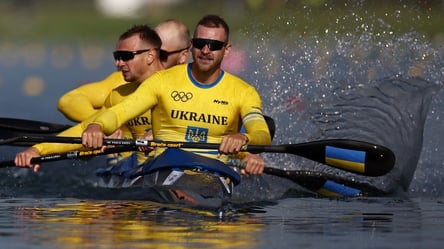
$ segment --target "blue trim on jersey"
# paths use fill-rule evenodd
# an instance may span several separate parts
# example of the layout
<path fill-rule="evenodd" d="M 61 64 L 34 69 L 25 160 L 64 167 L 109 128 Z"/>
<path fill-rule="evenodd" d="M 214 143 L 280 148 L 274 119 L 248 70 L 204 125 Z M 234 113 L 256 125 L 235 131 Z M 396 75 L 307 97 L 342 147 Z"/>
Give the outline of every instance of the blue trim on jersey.
<path fill-rule="evenodd" d="M 222 69 L 221 72 L 219 76 L 216 80 L 216 81 L 210 84 L 202 84 L 195 80 L 193 76 L 192 75 L 191 69 L 192 63 L 189 63 L 187 67 L 187 72 L 189 80 L 197 87 L 204 89 L 213 87 L 219 83 L 223 77 L 225 73 Z"/>

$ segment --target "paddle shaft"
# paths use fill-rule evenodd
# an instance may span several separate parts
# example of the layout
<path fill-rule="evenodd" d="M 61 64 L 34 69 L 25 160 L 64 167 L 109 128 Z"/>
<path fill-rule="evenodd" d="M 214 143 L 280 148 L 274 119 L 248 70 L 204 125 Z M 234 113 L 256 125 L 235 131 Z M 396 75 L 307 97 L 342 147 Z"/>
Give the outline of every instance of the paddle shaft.
<path fill-rule="evenodd" d="M 104 150 L 99 150 L 101 149 L 96 150 L 82 151 L 73 151 L 65 153 L 45 155 L 40 157 L 36 157 L 31 159 L 31 164 L 38 164 L 48 162 L 64 160 L 71 159 L 81 159 L 108 154 L 117 153 L 122 152 L 133 151 L 137 150 L 137 147 L 131 146 L 121 146 L 117 147 L 111 147 Z M 0 161 L 0 168 L 15 167 L 14 160 L 9 160 L 7 161 Z"/>
<path fill-rule="evenodd" d="M 45 122 L 23 119 L 0 117 L 0 139 L 7 139 L 24 136 L 55 135 L 71 127 L 71 125 Z M 271 137 L 273 138 L 275 133 L 276 128 L 275 121 L 270 116 L 264 115 L 264 118 L 268 126 Z M 19 146 L 31 146 L 36 142 L 25 141 L 20 142 L 10 143 L 8 145 Z"/>
<path fill-rule="evenodd" d="M 367 176 L 379 176 L 387 174 L 394 166 L 395 161 L 395 157 L 392 151 L 385 147 L 361 141 L 341 139 L 332 139 L 296 144 L 274 145 L 250 145 L 246 146 L 241 150 L 253 153 L 269 152 L 267 153 L 288 153 L 304 157 L 317 162 L 321 163 L 343 170 Z M 166 141 L 160 142 L 145 140 L 117 139 L 104 139 L 103 143 L 106 145 L 125 146 L 139 146 L 196 149 L 206 149 L 217 150 L 220 145 L 213 143 L 170 142 Z M 30 142 L 40 142 L 71 143 L 78 144 L 82 143 L 82 139 L 78 137 L 61 137 L 39 136 L 23 136 L 9 139 L 0 140 L 0 145 L 25 141 Z"/>

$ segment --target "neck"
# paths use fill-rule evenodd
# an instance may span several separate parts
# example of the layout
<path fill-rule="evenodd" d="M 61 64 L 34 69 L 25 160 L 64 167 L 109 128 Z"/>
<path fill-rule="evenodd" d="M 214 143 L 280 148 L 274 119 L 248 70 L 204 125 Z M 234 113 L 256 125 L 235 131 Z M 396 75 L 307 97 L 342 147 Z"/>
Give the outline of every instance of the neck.
<path fill-rule="evenodd" d="M 218 78 L 221 72 L 221 70 L 219 67 L 215 69 L 206 71 L 203 71 L 198 69 L 196 64 L 194 62 L 191 67 L 191 72 L 194 79 L 201 84 L 206 85 L 214 83 Z"/>
<path fill-rule="evenodd" d="M 142 76 L 142 81 L 138 83 L 140 84 L 145 80 L 155 73 L 159 71 L 165 69 L 160 61 L 161 60 L 157 60 L 151 64 L 150 65 L 148 69 L 145 73 L 143 77 Z"/>

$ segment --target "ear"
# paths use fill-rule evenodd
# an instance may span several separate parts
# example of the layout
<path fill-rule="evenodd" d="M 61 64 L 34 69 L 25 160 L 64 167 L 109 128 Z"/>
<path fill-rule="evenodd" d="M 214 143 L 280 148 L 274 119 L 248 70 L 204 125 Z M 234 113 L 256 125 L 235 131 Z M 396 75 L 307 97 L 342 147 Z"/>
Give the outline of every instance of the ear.
<path fill-rule="evenodd" d="M 228 56 L 230 53 L 232 48 L 232 44 L 230 43 L 228 43 L 225 47 L 224 52 L 224 56 Z"/>
<path fill-rule="evenodd" d="M 147 52 L 146 55 L 145 60 L 147 65 L 151 65 L 152 64 L 156 57 L 157 56 L 153 53 L 158 53 L 158 52 L 154 50 L 151 50 Z"/>
<path fill-rule="evenodd" d="M 179 63 L 182 64 L 186 63 L 189 57 L 190 50 L 188 49 L 181 51 L 179 57 L 180 55 Z"/>

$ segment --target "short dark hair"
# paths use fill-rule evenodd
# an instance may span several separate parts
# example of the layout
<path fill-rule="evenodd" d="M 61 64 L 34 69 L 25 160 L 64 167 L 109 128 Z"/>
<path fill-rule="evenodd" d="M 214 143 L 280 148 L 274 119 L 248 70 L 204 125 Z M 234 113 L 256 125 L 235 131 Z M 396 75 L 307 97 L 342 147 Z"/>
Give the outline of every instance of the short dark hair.
<path fill-rule="evenodd" d="M 152 46 L 157 49 L 161 49 L 160 48 L 162 44 L 161 40 L 156 31 L 146 25 L 135 25 L 120 35 L 119 40 L 122 40 L 127 39 L 132 36 L 138 34 L 141 40 L 146 42 Z"/>
<path fill-rule="evenodd" d="M 196 27 L 195 31 L 197 28 L 197 26 L 202 25 L 202 26 L 215 28 L 222 27 L 225 31 L 227 37 L 226 38 L 226 42 L 228 42 L 229 38 L 229 27 L 225 20 L 219 16 L 215 15 L 207 15 L 200 19 L 196 26 Z"/>

